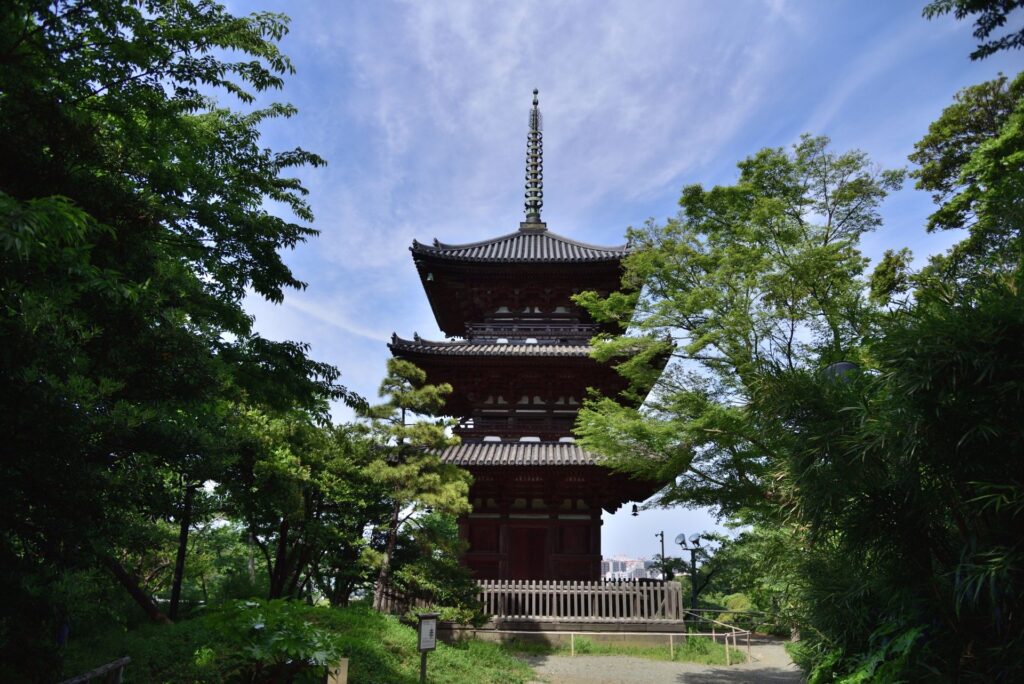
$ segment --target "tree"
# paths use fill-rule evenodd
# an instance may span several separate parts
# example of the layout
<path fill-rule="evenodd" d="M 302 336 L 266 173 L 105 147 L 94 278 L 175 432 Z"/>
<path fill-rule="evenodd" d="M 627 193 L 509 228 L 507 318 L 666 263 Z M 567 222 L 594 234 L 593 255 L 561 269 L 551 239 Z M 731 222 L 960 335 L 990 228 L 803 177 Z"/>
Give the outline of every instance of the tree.
<path fill-rule="evenodd" d="M 318 552 L 314 555 L 310 570 L 312 581 L 322 594 L 334 605 L 347 605 L 352 594 L 355 590 L 371 588 L 374 579 L 372 557 L 369 541 L 369 532 L 386 520 L 391 510 L 388 501 L 389 491 L 369 475 L 367 468 L 379 457 L 376 443 L 362 424 L 330 428 L 329 432 L 334 456 L 330 479 L 325 482 L 328 502 L 316 527 Z"/>
<path fill-rule="evenodd" d="M 724 603 L 744 604 L 744 597 L 748 603 L 744 609 L 762 611 L 766 614 L 766 624 L 774 631 L 790 632 L 804 620 L 804 600 L 806 586 L 801 559 L 806 557 L 807 548 L 805 536 L 798 527 L 791 525 L 755 525 L 742 529 L 735 537 L 718 536 L 720 545 L 711 561 L 716 572 L 713 588 Z"/>
<path fill-rule="evenodd" d="M 754 410 L 778 416 L 800 437 L 779 469 L 781 504 L 804 533 L 796 563 L 804 636 L 804 660 L 814 682 L 846 676 L 884 681 L 928 679 L 1008 681 L 1024 664 L 1019 613 L 1024 560 L 1016 542 L 1024 531 L 1020 522 L 1022 434 L 1024 373 L 1020 351 L 1024 307 L 1018 274 L 1013 281 L 998 279 L 983 291 L 934 280 L 918 285 L 914 299 L 886 318 L 868 348 L 866 371 L 829 381 L 804 370 L 779 372 L 758 397 Z"/>
<path fill-rule="evenodd" d="M 123 582 L 155 620 L 162 616 L 138 581 L 117 559 L 138 526 L 173 519 L 187 532 L 185 497 L 198 477 L 210 477 L 194 469 L 223 435 L 223 408 L 236 402 L 324 411 L 328 397 L 350 397 L 336 382 L 337 370 L 309 359 L 304 344 L 270 342 L 255 335 L 240 302 L 247 290 L 279 302 L 287 289 L 301 287 L 278 253 L 316 234 L 311 228 L 267 212 L 268 201 L 292 211 L 301 223 L 313 219 L 298 180 L 287 175 L 292 168 L 324 162 L 302 149 L 277 152 L 259 146 L 259 125 L 269 118 L 291 116 L 295 109 L 277 104 L 246 112 L 232 111 L 212 99 L 225 92 L 248 105 L 258 92 L 278 87 L 293 67 L 275 46 L 288 26 L 281 15 L 234 16 L 217 4 L 154 0 L 135 3 L 14 0 L 0 8 L 0 332 L 5 350 L 0 362 L 4 473 L 0 481 L 0 570 L 4 584 L 26 600 L 5 603 L 0 623 L 13 659 L 30 661 L 52 629 L 10 628 L 18 613 L 48 615 L 46 595 L 26 587 L 51 582 L 66 568 L 105 567 Z"/>
<path fill-rule="evenodd" d="M 876 170 L 863 152 L 834 153 L 825 138 L 803 137 L 792 152 L 768 148 L 741 162 L 738 184 L 706 190 L 697 184 L 683 189 L 680 215 L 661 226 L 650 221 L 643 229 L 628 231 L 635 251 L 625 260 L 624 291 L 603 299 L 590 292 L 576 297 L 598 320 L 628 324 L 628 334 L 595 339 L 595 358 L 618 363 L 617 368 L 640 389 L 657 377 L 655 388 L 640 409 L 621 405 L 610 398 L 591 398 L 581 411 L 576 430 L 584 445 L 606 455 L 615 466 L 672 483 L 661 497 L 664 503 L 714 507 L 726 514 L 774 506 L 773 471 L 794 439 L 783 424 L 748 409 L 766 374 L 783 369 L 818 368 L 839 360 L 857 360 L 865 337 L 877 322 L 864 297 L 862 277 L 867 262 L 856 248 L 861 235 L 881 224 L 878 207 L 888 191 L 899 186 L 903 172 Z M 653 362 L 670 349 L 674 358 L 662 376 Z"/>
<path fill-rule="evenodd" d="M 818 165 L 802 163 L 803 155 L 759 154 L 741 164 L 740 184 L 730 188 L 684 189 L 680 219 L 630 233 L 639 250 L 628 258 L 624 284 L 638 305 L 632 333 L 599 341 L 597 354 L 616 360 L 630 378 L 647 372 L 644 355 L 673 336 L 678 363 L 642 409 L 621 408 L 608 399 L 592 398 L 580 416 L 579 430 L 586 445 L 609 454 L 617 467 L 680 477 L 664 500 L 713 505 L 753 529 L 721 552 L 722 579 L 775 605 L 803 636 L 797 658 L 811 681 L 1010 681 L 1024 666 L 1024 629 L 1020 621 L 1024 557 L 1020 552 L 1024 402 L 1022 266 L 1019 229 L 1018 85 L 1003 80 L 964 93 L 918 147 L 919 178 L 936 193 L 943 227 L 963 226 L 974 215 L 967 240 L 917 274 L 910 271 L 908 251 L 890 251 L 868 281 L 855 243 L 860 234 L 878 223 L 877 203 L 899 174 L 868 174 L 865 158 L 850 167 L 826 155 Z M 603 320 L 627 320 L 629 295 L 579 298 Z M 839 235 L 831 225 L 844 201 L 857 217 Z M 859 183 L 831 180 L 830 172 L 853 167 Z"/>
<path fill-rule="evenodd" d="M 918 188 L 930 191 L 939 207 L 929 218 L 927 230 L 969 229 L 969 237 L 957 244 L 950 254 L 936 261 L 935 268 L 954 278 L 986 277 L 995 272 L 1012 272 L 1024 258 L 1024 241 L 1021 236 L 1024 214 L 1020 199 L 1024 194 L 1024 76 L 1023 72 L 1010 81 L 1005 76 L 961 90 L 938 119 L 930 125 L 927 135 L 915 144 L 915 151 L 909 158 L 920 166 L 912 172 Z"/>
<path fill-rule="evenodd" d="M 381 501 L 388 493 L 364 474 L 374 457 L 373 447 L 363 428 L 351 425 L 329 426 L 318 425 L 307 413 L 296 411 L 273 415 L 254 410 L 246 413 L 237 433 L 240 455 L 220 487 L 226 498 L 226 514 L 244 523 L 252 543 L 258 548 L 267 572 L 268 599 L 308 597 L 316 585 L 337 603 L 347 601 L 345 584 L 355 578 L 344 576 L 352 569 L 335 565 L 342 560 L 360 561 L 365 527 L 386 517 L 389 507 Z"/>
<path fill-rule="evenodd" d="M 480 617 L 478 586 L 460 560 L 468 544 L 459 537 L 457 518 L 453 514 L 430 511 L 419 517 L 413 531 L 407 525 L 403 533 L 398 536 L 393 552 L 390 557 L 389 582 L 398 595 L 410 601 L 421 600 L 435 607 L 442 613 L 443 619 L 467 623 Z"/>
<path fill-rule="evenodd" d="M 440 462 L 440 452 L 444 447 L 459 443 L 457 438 L 449 434 L 451 422 L 444 419 L 408 421 L 411 417 L 419 415 L 434 416 L 441 412 L 446 396 L 453 390 L 449 384 L 428 385 L 426 373 L 410 362 L 398 359 L 388 359 L 387 374 L 380 387 L 380 394 L 386 401 L 367 410 L 380 446 L 378 458 L 367 466 L 368 475 L 383 486 L 390 504 L 390 515 L 384 526 L 384 544 L 374 591 L 374 608 L 381 611 L 390 585 L 393 555 L 403 526 L 413 522 L 424 513 L 430 511 L 452 515 L 467 513 L 470 508 L 467 498 L 470 480 L 469 474 L 460 468 Z"/>
<path fill-rule="evenodd" d="M 1006 24 L 1009 14 L 1024 5 L 1023 0 L 933 0 L 924 8 L 923 15 L 930 19 L 953 12 L 956 19 L 963 19 L 976 14 L 974 37 L 981 41 L 988 39 L 992 33 Z M 980 44 L 970 56 L 972 60 L 980 60 L 1004 49 L 1019 49 L 1024 47 L 1024 30 L 1007 34 Z"/>

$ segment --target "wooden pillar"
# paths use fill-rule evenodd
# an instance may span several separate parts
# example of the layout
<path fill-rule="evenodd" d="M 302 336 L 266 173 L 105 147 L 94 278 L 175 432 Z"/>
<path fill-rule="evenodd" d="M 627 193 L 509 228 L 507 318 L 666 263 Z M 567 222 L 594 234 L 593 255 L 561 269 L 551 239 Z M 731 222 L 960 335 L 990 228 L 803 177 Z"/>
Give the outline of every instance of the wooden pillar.
<path fill-rule="evenodd" d="M 499 579 L 508 579 L 510 575 L 509 557 L 510 543 L 508 525 L 509 517 L 509 510 L 511 503 L 507 496 L 499 496 L 498 501 L 499 508 L 498 539 L 499 565 L 498 572 Z"/>
<path fill-rule="evenodd" d="M 551 580 L 560 578 L 560 569 L 554 556 L 559 552 L 559 532 L 558 509 L 559 502 L 553 493 L 549 493 L 545 500 L 548 509 L 546 551 L 545 579 Z"/>

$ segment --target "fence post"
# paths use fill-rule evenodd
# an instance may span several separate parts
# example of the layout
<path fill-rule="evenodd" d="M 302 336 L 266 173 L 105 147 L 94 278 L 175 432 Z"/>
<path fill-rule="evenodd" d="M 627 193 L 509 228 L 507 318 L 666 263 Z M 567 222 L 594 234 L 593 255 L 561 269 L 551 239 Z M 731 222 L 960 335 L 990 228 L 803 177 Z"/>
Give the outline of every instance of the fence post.
<path fill-rule="evenodd" d="M 671 634 L 669 635 L 670 639 L 670 660 L 674 661 L 674 635 Z"/>

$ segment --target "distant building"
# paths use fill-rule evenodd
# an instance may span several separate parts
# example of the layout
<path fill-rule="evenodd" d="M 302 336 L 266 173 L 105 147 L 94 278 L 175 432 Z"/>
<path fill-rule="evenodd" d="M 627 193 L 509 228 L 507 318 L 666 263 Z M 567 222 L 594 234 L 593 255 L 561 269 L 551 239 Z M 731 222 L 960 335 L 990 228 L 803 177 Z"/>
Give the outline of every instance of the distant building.
<path fill-rule="evenodd" d="M 662 579 L 662 574 L 657 565 L 657 561 L 643 558 L 638 559 L 621 556 L 617 556 L 601 560 L 601 578 L 605 580 L 652 579 Z"/>

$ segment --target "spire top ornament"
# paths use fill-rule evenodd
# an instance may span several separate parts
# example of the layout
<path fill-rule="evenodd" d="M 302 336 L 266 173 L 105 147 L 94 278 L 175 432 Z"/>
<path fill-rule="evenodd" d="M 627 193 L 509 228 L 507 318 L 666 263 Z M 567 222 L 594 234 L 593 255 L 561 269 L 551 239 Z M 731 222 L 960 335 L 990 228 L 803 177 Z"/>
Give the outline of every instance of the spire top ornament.
<path fill-rule="evenodd" d="M 533 90 L 533 105 L 529 115 L 529 127 L 527 143 L 525 198 L 525 220 L 520 226 L 520 230 L 546 230 L 546 224 L 541 221 L 541 211 L 543 204 L 543 154 L 542 131 L 542 118 L 539 108 L 538 88 Z"/>

